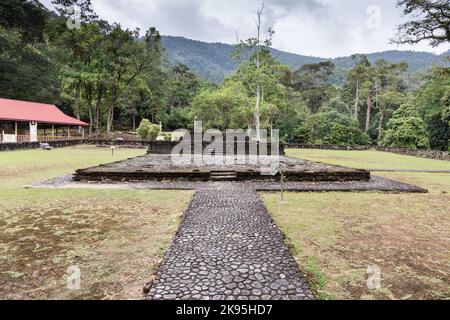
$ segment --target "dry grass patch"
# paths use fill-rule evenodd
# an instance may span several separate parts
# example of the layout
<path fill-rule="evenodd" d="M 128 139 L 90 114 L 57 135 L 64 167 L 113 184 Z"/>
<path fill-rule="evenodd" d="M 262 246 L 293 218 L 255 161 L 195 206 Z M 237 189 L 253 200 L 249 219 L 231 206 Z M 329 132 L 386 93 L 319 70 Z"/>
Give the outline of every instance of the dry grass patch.
<path fill-rule="evenodd" d="M 150 280 L 155 268 L 167 249 L 178 226 L 180 217 L 190 199 L 190 192 L 134 191 L 85 191 L 79 190 L 55 191 L 52 200 L 48 191 L 34 191 L 37 201 L 21 202 L 0 201 L 0 297 L 6 299 L 136 299 L 142 298 L 142 289 L 146 281 Z M 81 290 L 68 290 L 66 286 L 66 270 L 71 265 L 81 268 Z"/>

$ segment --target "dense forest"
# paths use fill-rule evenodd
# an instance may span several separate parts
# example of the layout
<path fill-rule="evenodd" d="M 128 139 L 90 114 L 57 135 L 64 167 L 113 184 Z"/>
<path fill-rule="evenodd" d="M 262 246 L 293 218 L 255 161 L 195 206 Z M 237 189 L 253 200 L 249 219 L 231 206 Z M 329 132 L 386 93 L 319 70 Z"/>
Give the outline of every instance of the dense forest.
<path fill-rule="evenodd" d="M 344 73 L 337 61 L 318 60 L 305 63 L 295 69 L 283 63 L 271 48 L 274 31 L 255 30 L 256 37 L 242 42 L 227 53 L 236 68 L 219 84 L 202 79 L 186 65 L 169 63 L 161 37 L 156 27 L 149 28 L 141 38 L 139 30 L 127 30 L 117 23 L 107 23 L 94 13 L 89 0 L 53 0 L 59 9 L 57 13 L 50 12 L 37 1 L 23 0 L 2 0 L 0 7 L 0 96 L 8 98 L 53 103 L 66 112 L 90 123 L 90 134 L 109 133 L 118 129 L 135 130 L 143 118 L 153 123 L 162 122 L 165 131 L 192 127 L 194 119 L 203 120 L 205 128 L 254 128 L 279 129 L 281 138 L 286 142 L 336 144 L 377 144 L 390 146 L 447 150 L 450 131 L 450 69 L 445 65 L 436 65 L 429 70 L 415 77 L 408 76 L 409 65 L 404 62 L 392 62 L 363 55 L 353 55 Z M 68 5 L 78 7 L 81 21 L 73 20 Z M 447 15 L 447 29 L 450 7 L 444 3 L 440 9 Z M 415 39 L 399 39 L 406 42 Z M 260 34 L 268 35 L 263 40 Z M 258 17 L 264 13 L 258 10 Z M 335 81 L 338 74 L 341 81 Z"/>
<path fill-rule="evenodd" d="M 188 39 L 183 37 L 167 36 L 162 36 L 161 39 L 168 61 L 172 64 L 182 63 L 188 66 L 202 78 L 217 84 L 222 82 L 224 78 L 230 75 L 236 70 L 237 66 L 231 55 L 235 48 L 233 45 L 221 43 L 208 43 L 200 41 Z M 406 73 L 408 81 L 419 73 L 427 72 L 434 64 L 442 65 L 446 65 L 446 57 L 450 56 L 450 51 L 439 55 L 428 52 L 389 50 L 387 51 L 367 54 L 368 59 L 372 64 L 381 59 L 394 63 L 407 62 L 409 67 Z M 271 55 L 294 71 L 305 64 L 310 64 L 322 62 L 330 60 L 335 64 L 336 68 L 330 80 L 337 85 L 341 85 L 345 80 L 345 74 L 353 67 L 354 62 L 351 56 L 329 59 L 318 57 L 301 55 L 287 52 L 273 48 L 269 48 Z"/>

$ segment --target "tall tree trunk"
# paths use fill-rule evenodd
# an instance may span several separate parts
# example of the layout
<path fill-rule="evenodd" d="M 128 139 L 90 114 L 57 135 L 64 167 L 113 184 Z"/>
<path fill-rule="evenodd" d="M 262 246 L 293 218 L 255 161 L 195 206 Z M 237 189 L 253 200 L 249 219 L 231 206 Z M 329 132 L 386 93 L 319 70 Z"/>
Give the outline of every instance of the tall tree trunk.
<path fill-rule="evenodd" d="M 106 130 L 107 135 L 111 135 L 110 134 L 112 130 L 112 125 L 113 113 L 114 109 L 113 102 L 111 102 L 108 107 L 107 115 L 107 119 Z"/>
<path fill-rule="evenodd" d="M 101 105 L 103 97 L 103 86 L 101 82 L 99 82 L 97 86 L 97 97 L 95 115 L 95 133 L 97 137 L 100 132 L 100 123 Z"/>
<path fill-rule="evenodd" d="M 358 120 L 358 114 L 359 98 L 359 79 L 357 79 L 356 82 L 356 95 L 355 100 L 354 115 L 356 120 Z"/>
<path fill-rule="evenodd" d="M 270 121 L 270 139 L 274 138 L 273 137 L 273 123 L 271 119 Z"/>
<path fill-rule="evenodd" d="M 381 143 L 382 127 L 384 119 L 384 112 L 380 107 L 380 116 L 378 130 L 378 144 L 380 144 Z"/>
<path fill-rule="evenodd" d="M 261 137 L 260 126 L 260 88 L 261 87 L 257 86 L 256 95 L 256 100 L 255 117 L 256 133 L 256 137 L 257 141 L 260 141 Z"/>
<path fill-rule="evenodd" d="M 136 116 L 134 113 L 132 116 L 132 126 L 133 132 L 136 131 Z"/>
<path fill-rule="evenodd" d="M 365 132 L 367 133 L 369 129 L 370 125 L 371 117 L 371 113 L 373 106 L 372 101 L 370 95 L 367 98 L 367 110 L 366 119 Z"/>
<path fill-rule="evenodd" d="M 260 115 L 261 91 L 261 88 L 259 83 L 256 89 L 256 101 L 255 116 L 256 134 L 256 138 L 258 142 L 261 140 Z M 264 3 L 263 6 L 261 10 L 258 10 L 257 15 L 257 32 L 256 55 L 256 65 L 257 73 L 259 73 L 260 65 L 260 43 L 261 21 L 261 17 L 263 13 L 264 7 Z M 256 80 L 259 82 L 260 78 Z"/>
<path fill-rule="evenodd" d="M 87 89 L 86 95 L 88 110 L 90 122 L 89 120 L 89 136 L 92 136 L 93 130 L 93 124 L 94 120 L 93 118 L 92 99 L 92 88 L 90 85 Z"/>
<path fill-rule="evenodd" d="M 75 115 L 78 120 L 80 120 L 80 113 L 81 106 L 80 108 L 81 102 L 81 100 L 80 85 L 77 85 L 75 89 Z"/>
<path fill-rule="evenodd" d="M 111 99 L 110 103 L 108 107 L 107 120 L 107 134 L 109 135 L 111 133 L 113 125 L 114 113 L 115 106 L 117 99 L 117 90 L 116 86 L 113 86 L 111 92 Z"/>

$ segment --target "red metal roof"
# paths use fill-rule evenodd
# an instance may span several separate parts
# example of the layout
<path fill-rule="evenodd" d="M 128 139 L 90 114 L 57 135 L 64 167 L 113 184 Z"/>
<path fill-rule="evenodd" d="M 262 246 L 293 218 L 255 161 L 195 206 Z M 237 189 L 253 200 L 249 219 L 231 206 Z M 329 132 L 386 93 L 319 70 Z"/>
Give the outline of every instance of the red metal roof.
<path fill-rule="evenodd" d="M 25 121 L 27 122 L 32 121 L 40 123 L 55 124 L 79 126 L 88 126 L 88 124 L 72 117 L 66 115 L 54 105 L 38 103 L 23 101 L 0 98 L 0 120 L 17 121 Z"/>

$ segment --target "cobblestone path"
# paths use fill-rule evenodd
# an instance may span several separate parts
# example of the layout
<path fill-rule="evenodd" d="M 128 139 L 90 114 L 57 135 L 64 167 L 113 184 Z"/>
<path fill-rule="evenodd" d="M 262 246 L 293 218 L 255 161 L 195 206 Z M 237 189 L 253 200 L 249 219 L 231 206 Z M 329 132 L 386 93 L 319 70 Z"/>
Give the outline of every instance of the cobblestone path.
<path fill-rule="evenodd" d="M 149 299 L 171 299 L 220 300 L 224 299 L 237 300 L 272 300 L 289 299 L 294 300 L 315 299 L 289 250 L 284 243 L 282 234 L 273 221 L 255 189 L 238 187 L 224 183 L 215 183 L 198 189 L 163 263 L 159 269 L 148 296 Z"/>

